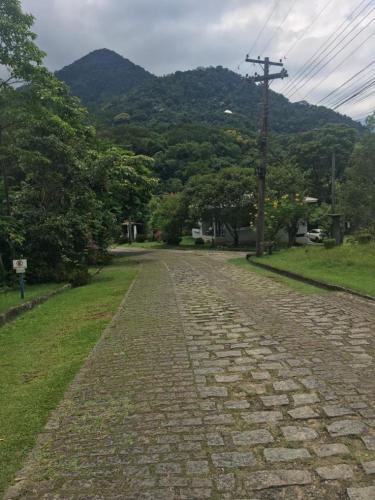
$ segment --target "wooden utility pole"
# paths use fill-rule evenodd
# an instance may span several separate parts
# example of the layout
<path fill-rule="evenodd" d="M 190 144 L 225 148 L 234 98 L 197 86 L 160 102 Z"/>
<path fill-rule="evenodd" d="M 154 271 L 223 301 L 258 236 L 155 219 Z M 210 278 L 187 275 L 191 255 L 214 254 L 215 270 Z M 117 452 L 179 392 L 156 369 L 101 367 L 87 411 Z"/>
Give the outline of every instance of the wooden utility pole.
<path fill-rule="evenodd" d="M 332 214 L 336 214 L 336 155 L 335 151 L 333 151 L 332 156 L 332 166 L 331 179 L 332 199 Z"/>
<path fill-rule="evenodd" d="M 267 56 L 264 60 L 256 59 L 252 59 L 247 56 L 246 59 L 247 62 L 259 64 L 263 69 L 263 75 L 256 74 L 249 79 L 253 83 L 259 82 L 263 83 L 263 111 L 261 135 L 260 139 L 261 161 L 258 171 L 258 209 L 257 222 L 256 245 L 256 255 L 259 257 L 263 255 L 264 248 L 265 204 L 265 182 L 267 170 L 268 150 L 268 126 L 269 104 L 269 80 L 282 79 L 288 77 L 287 71 L 283 68 L 281 72 L 274 74 L 270 74 L 270 66 L 276 66 L 283 67 L 281 60 L 278 62 L 271 62 Z"/>

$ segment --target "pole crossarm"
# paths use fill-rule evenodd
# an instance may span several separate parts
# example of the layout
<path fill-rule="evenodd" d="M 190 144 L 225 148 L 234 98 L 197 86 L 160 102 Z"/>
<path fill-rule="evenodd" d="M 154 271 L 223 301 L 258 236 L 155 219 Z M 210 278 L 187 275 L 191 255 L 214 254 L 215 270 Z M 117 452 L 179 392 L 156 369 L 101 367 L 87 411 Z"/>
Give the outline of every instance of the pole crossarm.
<path fill-rule="evenodd" d="M 246 57 L 246 62 L 254 63 L 257 64 L 261 64 L 263 65 L 267 63 L 270 66 L 278 66 L 283 67 L 283 64 L 281 60 L 278 62 L 267 61 L 267 57 L 265 60 L 257 59 L 255 59 L 249 58 L 249 56 Z"/>
<path fill-rule="evenodd" d="M 268 75 L 267 80 L 271 80 L 287 78 L 289 76 L 287 70 L 283 69 L 280 73 L 272 74 Z M 258 76 L 251 77 L 248 79 L 252 82 L 263 82 L 267 79 L 266 78 L 265 76 L 257 75 Z"/>

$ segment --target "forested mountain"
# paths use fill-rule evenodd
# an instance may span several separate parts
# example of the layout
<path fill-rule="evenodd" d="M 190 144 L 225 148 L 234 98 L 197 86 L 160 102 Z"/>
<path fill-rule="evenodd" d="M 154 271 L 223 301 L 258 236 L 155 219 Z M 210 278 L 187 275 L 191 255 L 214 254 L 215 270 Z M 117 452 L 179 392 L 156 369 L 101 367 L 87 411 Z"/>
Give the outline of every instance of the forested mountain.
<path fill-rule="evenodd" d="M 66 83 L 70 88 L 72 93 L 80 98 L 84 104 L 91 107 L 99 105 L 103 101 L 118 96 L 124 96 L 132 89 L 148 81 L 152 81 L 156 78 L 144 69 L 119 55 L 117 53 L 107 49 L 101 49 L 90 53 L 72 64 L 56 72 L 57 78 Z"/>
<path fill-rule="evenodd" d="M 235 73 L 222 67 L 199 68 L 157 78 L 114 52 L 104 49 L 94 52 L 56 73 L 57 77 L 69 85 L 73 94 L 77 96 L 107 123 L 128 123 L 136 125 L 182 124 L 191 123 L 217 124 L 237 128 L 255 130 L 259 129 L 261 105 L 261 89 Z M 328 123 L 344 124 L 358 128 L 362 126 L 348 118 L 324 107 L 313 106 L 305 102 L 293 103 L 280 94 L 271 91 L 270 102 L 270 129 L 275 132 L 301 132 L 324 126 Z M 224 113 L 229 110 L 233 113 Z"/>

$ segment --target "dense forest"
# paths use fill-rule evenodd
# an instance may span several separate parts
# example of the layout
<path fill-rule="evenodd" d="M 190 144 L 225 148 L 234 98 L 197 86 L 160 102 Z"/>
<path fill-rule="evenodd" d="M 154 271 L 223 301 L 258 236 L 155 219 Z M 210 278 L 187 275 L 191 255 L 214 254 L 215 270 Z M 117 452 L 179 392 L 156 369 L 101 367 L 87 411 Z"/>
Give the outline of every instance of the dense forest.
<path fill-rule="evenodd" d="M 108 125 L 128 122 L 134 125 L 151 126 L 160 125 L 201 123 L 257 131 L 260 125 L 259 119 L 261 107 L 261 88 L 232 71 L 221 67 L 198 68 L 194 70 L 176 73 L 162 77 L 155 77 L 130 61 L 111 51 L 103 49 L 93 52 L 55 74 L 56 76 L 70 86 L 73 94 L 79 97 L 100 120 Z M 278 133 L 302 132 L 323 126 L 328 123 L 343 124 L 360 129 L 360 124 L 323 106 L 317 107 L 304 102 L 292 103 L 282 95 L 271 91 L 270 96 L 270 129 Z"/>

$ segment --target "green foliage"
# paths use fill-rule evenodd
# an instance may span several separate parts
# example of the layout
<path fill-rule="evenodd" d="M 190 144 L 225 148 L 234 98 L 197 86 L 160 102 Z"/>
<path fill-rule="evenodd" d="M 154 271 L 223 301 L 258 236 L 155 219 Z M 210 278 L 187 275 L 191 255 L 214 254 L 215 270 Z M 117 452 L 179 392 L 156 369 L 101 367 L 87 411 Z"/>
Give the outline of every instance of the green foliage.
<path fill-rule="evenodd" d="M 57 405 L 115 312 L 137 272 L 137 268 L 124 259 L 115 259 L 114 265 L 105 268 L 88 286 L 73 289 L 55 297 L 0 329 L 0 378 L 1 382 L 0 401 L 0 423 L 1 431 L 0 454 L 0 494 L 4 491 L 35 444 L 36 437 L 42 430 L 53 410 Z"/>
<path fill-rule="evenodd" d="M 329 249 L 331 249 L 335 247 L 336 245 L 336 240 L 331 238 L 325 238 L 323 242 L 324 248 Z"/>
<path fill-rule="evenodd" d="M 0 3 L 0 66 L 4 66 L 7 71 L 8 75 L 0 79 L 0 92 L 11 85 L 16 81 L 31 81 L 37 70 L 36 65 L 40 65 L 45 54 L 34 44 L 36 36 L 31 30 L 34 20 L 33 16 L 23 13 L 21 8 L 21 4 L 19 0 L 2 0 Z"/>
<path fill-rule="evenodd" d="M 195 220 L 203 219 L 210 220 L 214 219 L 219 220 L 224 223 L 232 236 L 234 245 L 238 247 L 239 241 L 239 232 L 240 227 L 248 226 L 251 216 L 255 211 L 255 181 L 254 170 L 249 168 L 232 167 L 230 168 L 225 168 L 216 173 L 194 176 L 188 182 L 184 191 L 184 197 L 189 208 L 191 217 Z"/>
<path fill-rule="evenodd" d="M 307 219 L 311 208 L 304 201 L 304 197 L 307 193 L 308 187 L 310 182 L 308 174 L 297 166 L 286 161 L 278 166 L 271 166 L 268 177 L 267 186 L 267 192 L 265 208 L 266 234 L 266 239 L 273 241 L 277 239 L 278 232 L 282 229 L 286 229 L 288 233 L 290 246 L 294 244 L 299 221 Z"/>
<path fill-rule="evenodd" d="M 186 212 L 186 211 L 181 194 L 168 194 L 158 197 L 154 197 L 151 203 L 151 210 L 152 214 L 151 219 L 151 226 L 154 231 L 158 230 L 161 231 L 163 241 L 171 245 L 178 245 L 181 241 Z"/>
<path fill-rule="evenodd" d="M 7 66 L 11 77 L 28 79 L 28 85 L 17 91 L 7 82 L 0 83 L 0 262 L 0 275 L 3 282 L 11 278 L 11 258 L 24 256 L 29 259 L 28 277 L 32 282 L 51 281 L 71 281 L 77 285 L 87 282 L 87 265 L 96 261 L 101 262 L 106 259 L 108 245 L 119 235 L 122 221 L 130 216 L 140 222 L 146 219 L 148 202 L 155 182 L 150 175 L 151 159 L 98 140 L 94 128 L 90 126 L 87 112 L 81 106 L 77 98 L 70 96 L 66 86 L 40 65 L 42 54 L 33 43 L 35 37 L 30 31 L 33 18 L 22 13 L 18 2 L 9 0 L 0 5 L 4 16 L 0 20 L 0 62 Z"/>
<path fill-rule="evenodd" d="M 294 247 L 287 250 L 276 253 L 271 256 L 264 256 L 261 260 L 277 268 L 288 270 L 304 276 L 314 278 L 324 282 L 340 285 L 375 297 L 375 283 L 374 279 L 375 271 L 375 243 L 371 243 L 367 245 L 352 245 L 348 244 L 336 246 L 328 251 L 323 246 Z"/>
<path fill-rule="evenodd" d="M 96 106 L 100 103 L 105 102 L 117 96 L 122 96 L 126 94 L 132 89 L 150 80 L 152 81 L 156 78 L 141 67 L 136 65 L 112 51 L 107 49 L 100 49 L 89 54 L 70 65 L 56 72 L 56 76 L 70 87 L 72 94 L 80 97 L 83 103 L 89 107 Z M 122 113 L 120 111 L 112 115 L 113 117 Z"/>
<path fill-rule="evenodd" d="M 371 242 L 374 238 L 374 235 L 367 231 L 363 230 L 353 235 L 353 237 L 354 241 L 358 242 L 360 244 L 367 244 Z"/>
<path fill-rule="evenodd" d="M 356 231 L 365 229 L 375 236 L 375 220 L 374 216 L 375 212 L 375 136 L 370 129 L 356 145 L 350 164 L 345 173 L 345 178 L 340 187 L 340 200 L 346 219 L 351 222 L 352 229 Z"/>
<path fill-rule="evenodd" d="M 338 180 L 343 179 L 345 170 L 350 160 L 355 144 L 358 139 L 358 134 L 354 128 L 346 125 L 330 124 L 326 124 L 316 130 L 289 136 L 287 146 L 291 161 L 303 171 L 307 173 L 310 179 L 310 190 L 309 195 L 318 198 L 320 202 L 331 202 L 331 174 L 332 154 L 335 150 L 336 160 L 336 176 Z"/>
<path fill-rule="evenodd" d="M 69 277 L 69 281 L 73 288 L 74 288 L 86 285 L 90 282 L 91 278 L 91 276 L 87 268 L 82 268 L 84 269 L 75 269 L 70 273 Z"/>
<path fill-rule="evenodd" d="M 258 130 L 261 107 L 261 89 L 236 73 L 219 66 L 174 73 L 163 77 L 146 79 L 144 83 L 134 87 L 132 91 L 120 93 L 111 91 L 111 76 L 117 78 L 115 69 L 106 73 L 108 91 L 99 92 L 99 97 L 95 103 L 95 112 L 108 123 L 112 123 L 114 117 L 124 112 L 129 114 L 132 125 L 142 125 L 153 126 L 163 124 L 186 124 L 191 123 L 214 124 L 230 128 Z M 319 127 L 327 123 L 346 124 L 355 128 L 361 127 L 350 119 L 323 107 L 312 106 L 307 103 L 292 103 L 282 95 L 271 91 L 270 100 L 270 130 L 288 133 L 299 133 Z M 76 88 L 76 83 L 87 77 L 86 63 L 78 70 L 79 62 L 73 64 L 71 69 L 78 73 L 71 83 L 78 96 L 86 97 L 84 92 Z M 91 83 L 95 89 L 97 79 L 91 76 Z M 232 114 L 223 113 L 227 109 L 231 110 Z M 101 65 L 106 69 L 107 65 L 104 60 Z"/>

